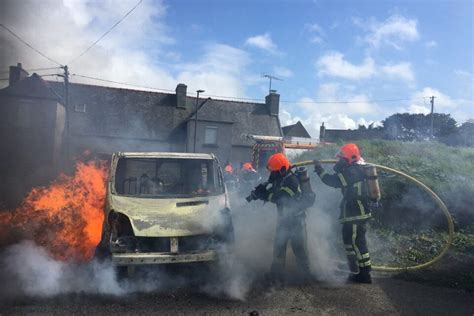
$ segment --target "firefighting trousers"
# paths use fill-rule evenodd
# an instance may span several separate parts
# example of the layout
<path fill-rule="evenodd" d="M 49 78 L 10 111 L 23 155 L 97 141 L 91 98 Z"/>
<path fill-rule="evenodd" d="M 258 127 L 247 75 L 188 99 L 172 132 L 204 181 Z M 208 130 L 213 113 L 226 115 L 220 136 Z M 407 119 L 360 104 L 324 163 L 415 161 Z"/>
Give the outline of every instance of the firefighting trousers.
<path fill-rule="evenodd" d="M 371 262 L 366 239 L 366 226 L 365 222 L 348 222 L 343 224 L 342 229 L 342 235 L 350 270 L 354 273 L 358 273 L 360 268 L 370 268 Z"/>
<path fill-rule="evenodd" d="M 296 258 L 297 264 L 301 272 L 306 275 L 310 274 L 307 244 L 306 223 L 304 218 L 298 218 L 284 219 L 280 216 L 278 220 L 274 242 L 273 259 L 271 270 L 271 274 L 277 277 L 283 277 L 285 268 L 287 244 L 290 242 L 294 254 Z"/>

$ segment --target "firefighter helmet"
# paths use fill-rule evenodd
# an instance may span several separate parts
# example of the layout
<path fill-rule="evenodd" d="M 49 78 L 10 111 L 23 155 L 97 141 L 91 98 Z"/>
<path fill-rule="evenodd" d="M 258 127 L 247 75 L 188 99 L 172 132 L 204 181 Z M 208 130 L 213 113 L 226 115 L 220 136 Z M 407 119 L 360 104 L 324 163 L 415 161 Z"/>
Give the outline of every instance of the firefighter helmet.
<path fill-rule="evenodd" d="M 246 163 L 244 163 L 242 169 L 246 171 L 253 171 L 255 170 L 252 165 L 252 163 L 248 162 Z"/>
<path fill-rule="evenodd" d="M 341 158 L 343 158 L 347 160 L 349 164 L 351 164 L 360 160 L 361 156 L 359 148 L 356 144 L 351 143 L 347 144 L 346 144 L 341 147 L 339 152 L 336 156 L 336 157 Z"/>
<path fill-rule="evenodd" d="M 225 172 L 229 173 L 233 173 L 233 168 L 231 164 L 227 164 L 224 169 Z"/>
<path fill-rule="evenodd" d="M 281 171 L 283 167 L 285 171 L 289 170 L 290 166 L 290 163 L 287 157 L 282 153 L 277 153 L 275 154 L 274 154 L 268 159 L 267 168 L 270 172 Z"/>

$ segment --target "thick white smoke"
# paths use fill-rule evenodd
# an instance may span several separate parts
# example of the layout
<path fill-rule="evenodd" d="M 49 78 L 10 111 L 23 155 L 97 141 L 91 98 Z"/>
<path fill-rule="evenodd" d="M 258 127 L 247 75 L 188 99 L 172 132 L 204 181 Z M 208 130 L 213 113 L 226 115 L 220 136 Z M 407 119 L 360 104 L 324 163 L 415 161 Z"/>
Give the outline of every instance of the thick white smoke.
<path fill-rule="evenodd" d="M 124 295 L 135 292 L 170 291 L 183 286 L 189 286 L 196 280 L 188 275 L 170 274 L 163 269 L 157 268 L 143 269 L 132 278 L 118 281 L 114 267 L 110 262 L 69 263 L 54 260 L 44 249 L 29 241 L 23 241 L 4 250 L 2 254 L 2 270 L 0 277 L 3 281 L 0 287 L 0 296 L 51 296 L 72 293 L 85 293 L 111 295 Z M 242 196 L 233 196 L 232 209 L 236 240 L 232 252 L 223 249 L 229 253 L 215 266 L 197 265 L 193 275 L 198 278 L 198 290 L 213 296 L 244 300 L 252 287 L 262 282 L 264 274 L 269 271 L 272 260 L 273 244 L 275 233 L 277 212 L 274 204 L 257 201 L 248 204 Z M 338 284 L 343 281 L 345 274 L 341 274 L 338 264 L 344 265 L 345 260 L 340 251 L 342 244 L 340 233 L 340 226 L 337 221 L 339 195 L 337 191 L 315 184 L 318 180 L 314 178 L 313 185 L 318 195 L 316 205 L 307 212 L 307 225 L 308 245 L 312 271 L 318 280 L 330 284 Z M 291 247 L 288 245 L 287 270 L 290 283 L 297 270 Z"/>
<path fill-rule="evenodd" d="M 79 264 L 67 263 L 55 260 L 42 248 L 30 241 L 24 241 L 6 249 L 3 254 L 2 265 L 3 265 L 2 278 L 7 278 L 8 286 L 3 283 L 1 287 L 1 294 L 6 296 L 13 295 L 50 296 L 68 293 L 77 293 L 81 292 L 107 294 L 118 295 L 125 293 L 126 289 L 121 287 L 117 281 L 113 267 L 108 263 L 99 263 L 95 261 L 85 264 Z"/>

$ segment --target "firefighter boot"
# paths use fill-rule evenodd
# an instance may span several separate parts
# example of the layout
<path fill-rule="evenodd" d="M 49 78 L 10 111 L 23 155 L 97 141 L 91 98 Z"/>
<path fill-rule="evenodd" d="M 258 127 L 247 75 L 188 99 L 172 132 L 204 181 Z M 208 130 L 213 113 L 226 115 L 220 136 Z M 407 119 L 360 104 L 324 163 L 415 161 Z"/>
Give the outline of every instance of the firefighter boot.
<path fill-rule="evenodd" d="M 372 282 L 371 276 L 370 274 L 371 268 L 369 267 L 362 267 L 364 268 L 360 268 L 360 272 L 357 274 L 353 274 L 349 275 L 348 280 L 348 281 L 358 283 L 362 283 L 371 284 Z"/>

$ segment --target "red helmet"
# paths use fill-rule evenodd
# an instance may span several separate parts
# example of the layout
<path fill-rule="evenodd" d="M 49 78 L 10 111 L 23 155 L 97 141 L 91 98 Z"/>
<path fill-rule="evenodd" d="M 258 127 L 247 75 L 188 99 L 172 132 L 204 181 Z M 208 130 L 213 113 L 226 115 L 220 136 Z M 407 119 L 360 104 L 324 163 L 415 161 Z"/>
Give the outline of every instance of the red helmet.
<path fill-rule="evenodd" d="M 246 163 L 244 163 L 242 169 L 248 171 L 254 171 L 254 169 L 252 165 L 252 163 L 248 162 Z"/>
<path fill-rule="evenodd" d="M 272 172 L 277 171 L 281 171 L 283 167 L 285 171 L 289 170 L 290 166 L 290 163 L 287 157 L 282 153 L 276 153 L 271 156 L 268 160 L 267 167 L 268 170 Z"/>
<path fill-rule="evenodd" d="M 359 148 L 356 144 L 351 143 L 343 145 L 340 149 L 340 151 L 336 156 L 336 157 L 343 158 L 347 160 L 349 164 L 351 164 L 360 160 L 361 156 Z"/>
<path fill-rule="evenodd" d="M 231 164 L 229 164 L 225 166 L 224 171 L 228 173 L 233 173 L 233 168 Z"/>

